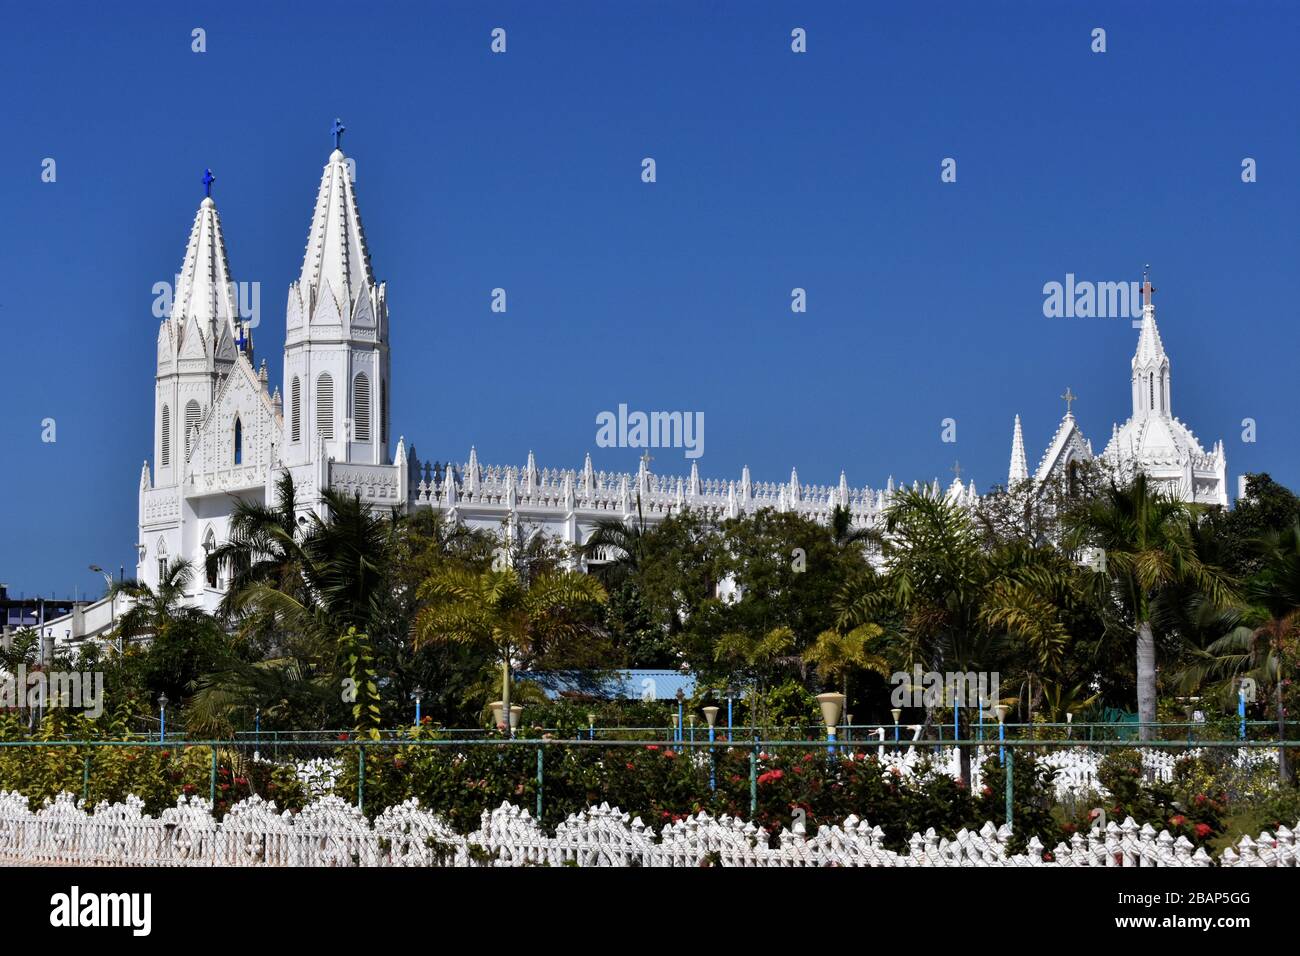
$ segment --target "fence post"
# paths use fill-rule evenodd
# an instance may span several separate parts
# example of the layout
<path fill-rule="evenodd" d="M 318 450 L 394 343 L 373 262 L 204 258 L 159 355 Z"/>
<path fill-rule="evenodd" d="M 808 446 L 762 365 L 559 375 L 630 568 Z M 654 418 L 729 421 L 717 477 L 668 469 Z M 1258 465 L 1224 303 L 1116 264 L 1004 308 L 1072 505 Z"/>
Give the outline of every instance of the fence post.
<path fill-rule="evenodd" d="M 536 819 L 540 825 L 542 817 L 543 807 L 543 746 L 539 743 L 536 758 L 536 783 L 537 787 L 536 810 Z"/>
<path fill-rule="evenodd" d="M 1013 826 L 1013 793 L 1014 789 L 1013 778 L 1015 747 L 1007 749 L 1005 768 L 1005 821 L 1008 826 Z"/>
<path fill-rule="evenodd" d="M 210 801 L 215 815 L 218 766 L 218 750 L 215 744 L 211 748 L 210 787 Z"/>
<path fill-rule="evenodd" d="M 750 817 L 751 821 L 757 816 L 757 746 L 750 752 Z"/>
<path fill-rule="evenodd" d="M 359 810 L 364 810 L 365 761 L 365 750 L 364 746 L 358 746 L 358 780 L 357 805 Z"/>
<path fill-rule="evenodd" d="M 89 783 L 90 753 L 88 750 L 83 759 L 83 802 L 88 802 L 89 796 Z"/>

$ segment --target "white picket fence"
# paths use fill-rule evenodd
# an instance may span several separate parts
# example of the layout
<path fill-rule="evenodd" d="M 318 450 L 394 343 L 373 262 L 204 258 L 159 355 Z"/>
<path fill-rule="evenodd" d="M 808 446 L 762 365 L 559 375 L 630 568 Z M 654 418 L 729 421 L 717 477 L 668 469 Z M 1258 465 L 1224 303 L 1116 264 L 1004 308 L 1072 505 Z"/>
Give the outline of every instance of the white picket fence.
<path fill-rule="evenodd" d="M 254 796 L 235 805 L 220 823 L 212 817 L 210 803 L 198 797 L 183 798 L 155 819 L 142 813 L 143 803 L 134 796 L 119 804 L 102 803 L 88 812 L 67 792 L 33 812 L 24 796 L 0 790 L 0 861 L 36 865 L 150 866 L 698 866 L 714 863 L 724 866 L 981 866 L 1206 867 L 1214 864 L 1205 850 L 1130 819 L 1075 836 L 1047 854 L 1035 838 L 1024 855 L 1006 852 L 1011 830 L 988 823 L 978 832 L 962 830 L 949 840 L 933 832 L 913 835 L 904 854 L 884 848 L 882 830 L 852 815 L 839 826 L 822 827 L 811 839 L 783 829 L 769 847 L 769 833 L 740 819 L 702 814 L 667 825 L 659 832 L 604 804 L 570 817 L 548 835 L 526 811 L 506 803 L 482 816 L 479 830 L 463 837 L 413 799 L 385 810 L 371 824 L 355 807 L 334 796 L 319 799 L 298 813 L 277 812 L 274 804 Z M 1223 852 L 1221 865 L 1263 867 L 1300 865 L 1300 851 L 1292 830 L 1282 826 L 1275 835 L 1265 832 Z"/>

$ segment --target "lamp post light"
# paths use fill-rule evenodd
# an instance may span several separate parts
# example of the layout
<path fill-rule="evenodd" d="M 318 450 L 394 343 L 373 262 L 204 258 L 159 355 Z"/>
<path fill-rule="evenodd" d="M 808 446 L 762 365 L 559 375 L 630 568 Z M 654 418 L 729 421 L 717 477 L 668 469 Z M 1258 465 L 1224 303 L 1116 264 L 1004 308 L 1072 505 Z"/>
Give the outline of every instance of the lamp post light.
<path fill-rule="evenodd" d="M 594 725 L 596 718 L 595 712 L 588 712 L 587 717 L 589 725 L 589 739 L 594 740 Z"/>
<path fill-rule="evenodd" d="M 702 708 L 708 727 L 708 734 L 710 746 L 710 786 L 711 790 L 716 790 L 716 767 L 713 756 L 713 745 L 716 739 L 715 730 L 716 721 L 720 708 L 715 705 Z"/>
<path fill-rule="evenodd" d="M 1072 722 L 1073 716 L 1072 712 L 1066 712 L 1067 732 L 1067 739 L 1072 738 Z"/>
<path fill-rule="evenodd" d="M 894 731 L 894 740 L 896 744 L 898 743 L 900 738 L 899 731 L 899 725 L 902 712 L 901 708 L 894 708 L 890 711 L 893 719 Z"/>
<path fill-rule="evenodd" d="M 514 737 L 520 722 L 523 709 L 523 705 L 511 705 L 509 715 L 509 724 L 510 736 Z"/>
<path fill-rule="evenodd" d="M 730 743 L 732 739 L 733 723 L 733 705 L 734 689 L 729 685 L 726 691 L 727 697 L 727 739 Z"/>
<path fill-rule="evenodd" d="M 679 724 L 680 718 L 678 714 L 671 714 L 672 730 L 672 742 L 676 742 L 679 738 Z"/>
<path fill-rule="evenodd" d="M 690 743 L 694 745 L 695 739 L 695 733 L 696 717 L 693 713 L 688 716 L 688 720 L 690 727 Z"/>
<path fill-rule="evenodd" d="M 164 691 L 159 697 L 158 701 L 160 716 L 160 742 L 165 740 L 165 734 L 166 708 L 169 701 Z"/>
<path fill-rule="evenodd" d="M 1239 735 L 1240 739 L 1245 740 L 1246 736 L 1246 687 L 1245 682 L 1239 679 L 1238 702 L 1239 730 Z"/>
<path fill-rule="evenodd" d="M 113 576 L 98 565 L 93 564 L 89 566 L 89 570 L 102 575 L 106 583 L 106 597 L 108 597 L 110 602 L 110 620 L 111 626 L 115 624 L 115 608 L 116 600 L 114 595 L 112 595 L 113 581 Z"/>
<path fill-rule="evenodd" d="M 413 694 L 415 705 L 415 725 L 418 727 L 421 723 L 421 709 L 423 693 L 423 689 L 417 686 L 414 690 Z"/>
<path fill-rule="evenodd" d="M 995 709 L 999 725 L 999 741 L 1005 741 L 1005 719 L 1010 709 L 1008 705 L 998 704 Z M 1000 745 L 999 750 L 999 761 L 1001 766 L 1005 764 L 1005 747 Z"/>
<path fill-rule="evenodd" d="M 844 695 L 832 691 L 817 695 L 817 701 L 821 710 L 827 733 L 828 745 L 828 754 L 833 754 L 835 750 L 836 737 L 836 727 L 845 699 Z"/>
<path fill-rule="evenodd" d="M 492 711 L 493 717 L 493 729 L 505 729 L 505 721 L 504 702 L 500 700 L 493 702 L 489 705 Z"/>
<path fill-rule="evenodd" d="M 684 690 L 679 687 L 675 696 L 678 704 L 677 729 L 677 739 L 680 743 L 682 736 L 684 725 L 684 703 L 685 697 Z"/>
<path fill-rule="evenodd" d="M 846 742 L 851 742 L 852 740 L 853 714 L 845 714 L 845 738 Z"/>

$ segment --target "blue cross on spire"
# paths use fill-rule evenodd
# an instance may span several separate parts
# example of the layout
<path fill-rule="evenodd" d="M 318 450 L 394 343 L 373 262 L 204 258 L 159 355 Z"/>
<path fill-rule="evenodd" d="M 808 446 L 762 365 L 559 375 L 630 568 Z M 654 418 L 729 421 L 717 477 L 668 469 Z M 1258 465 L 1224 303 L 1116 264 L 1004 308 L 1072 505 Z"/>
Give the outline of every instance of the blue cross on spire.
<path fill-rule="evenodd" d="M 336 118 L 333 124 L 332 131 L 334 138 L 334 146 L 336 150 L 341 148 L 340 143 L 342 135 L 346 128 L 342 123 L 340 119 Z"/>
<path fill-rule="evenodd" d="M 211 197 L 212 184 L 215 180 L 215 177 L 210 169 L 205 169 L 204 175 L 202 180 L 205 186 L 206 197 Z"/>

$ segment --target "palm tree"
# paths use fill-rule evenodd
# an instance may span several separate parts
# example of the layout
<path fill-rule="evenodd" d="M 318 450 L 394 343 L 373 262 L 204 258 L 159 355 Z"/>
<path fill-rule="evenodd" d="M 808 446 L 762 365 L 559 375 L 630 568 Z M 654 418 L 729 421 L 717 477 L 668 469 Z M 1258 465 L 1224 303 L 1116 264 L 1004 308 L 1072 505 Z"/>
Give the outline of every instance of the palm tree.
<path fill-rule="evenodd" d="M 864 527 L 853 528 L 852 523 L 852 514 L 849 508 L 837 503 L 832 509 L 829 527 L 833 544 L 840 550 L 846 550 L 855 545 L 880 546 L 881 536 L 875 529 Z"/>
<path fill-rule="evenodd" d="M 1145 473 L 1138 473 L 1130 485 L 1122 488 L 1112 482 L 1106 494 L 1082 507 L 1071 520 L 1072 527 L 1067 538 L 1071 543 L 1100 549 L 1101 559 L 1093 577 L 1098 599 L 1118 603 L 1126 612 L 1134 630 L 1138 711 L 1143 741 L 1153 739 L 1156 716 L 1156 648 L 1152 613 L 1162 593 L 1176 585 L 1198 589 L 1212 604 L 1225 605 L 1232 597 L 1231 581 L 1222 571 L 1200 559 L 1193 534 L 1194 515 L 1187 505 L 1152 487 Z"/>
<path fill-rule="evenodd" d="M 296 493 L 291 473 L 284 471 L 277 481 L 277 499 L 273 506 L 237 498 L 231 514 L 228 539 L 207 554 L 205 571 L 210 578 L 227 568 L 233 573 L 221 609 L 228 614 L 234 610 L 240 593 L 256 582 L 281 587 L 292 587 L 296 570 L 295 559 L 299 553 L 298 542 L 299 529 L 295 505 Z"/>
<path fill-rule="evenodd" d="M 193 569 L 185 559 L 175 558 L 168 564 L 156 589 L 143 582 L 133 579 L 115 583 L 110 590 L 110 597 L 121 595 L 129 599 L 128 608 L 118 616 L 117 631 L 122 641 L 157 635 L 174 622 L 182 618 L 197 619 L 206 617 L 202 610 L 184 603 L 187 591 L 193 578 Z"/>
<path fill-rule="evenodd" d="M 459 567 L 449 566 L 436 570 L 420 587 L 417 595 L 428 602 L 417 614 L 414 627 L 416 649 L 434 643 L 485 645 L 492 648 L 502 667 L 502 699 L 505 715 L 509 714 L 512 661 L 525 667 L 547 654 L 594 632 L 590 612 L 607 600 L 604 589 L 597 580 L 578 572 L 563 570 L 542 572 L 526 583 L 513 566 L 476 573 Z"/>
<path fill-rule="evenodd" d="M 1227 609 L 1214 617 L 1220 637 L 1194 653 L 1193 662 L 1183 669 L 1179 676 L 1187 687 L 1199 686 L 1204 682 L 1216 682 L 1226 705 L 1232 703 L 1244 678 L 1253 681 L 1257 687 L 1272 688 L 1280 741 L 1286 739 L 1284 689 L 1300 648 L 1300 520 L 1288 528 L 1249 540 L 1250 548 L 1259 557 L 1260 569 L 1247 583 L 1244 590 L 1249 607 Z M 1284 747 L 1279 749 L 1279 780 L 1284 784 L 1291 783 L 1292 774 Z"/>
<path fill-rule="evenodd" d="M 848 699 L 848 675 L 855 670 L 870 670 L 887 677 L 893 672 L 885 657 L 872 649 L 875 644 L 884 634 L 883 628 L 874 623 L 866 623 L 844 633 L 837 630 L 826 630 L 819 634 L 813 644 L 806 649 L 803 656 L 825 679 L 839 683 L 841 693 Z"/>

